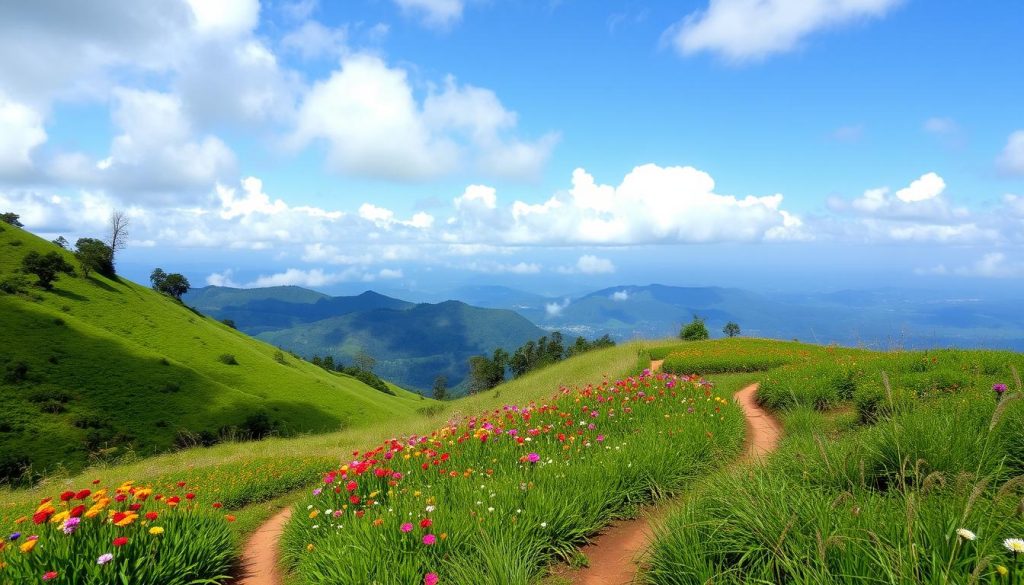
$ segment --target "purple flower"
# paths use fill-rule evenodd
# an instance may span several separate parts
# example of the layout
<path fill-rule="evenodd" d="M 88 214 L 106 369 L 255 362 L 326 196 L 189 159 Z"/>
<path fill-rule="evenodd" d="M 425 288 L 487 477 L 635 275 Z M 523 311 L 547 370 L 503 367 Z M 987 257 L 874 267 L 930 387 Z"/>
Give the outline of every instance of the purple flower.
<path fill-rule="evenodd" d="M 1007 385 L 1004 383 L 996 383 L 998 384 L 994 384 L 992 388 L 996 393 L 1001 394 L 1007 391 Z"/>
<path fill-rule="evenodd" d="M 322 493 L 322 489 L 320 488 L 315 488 L 312 493 L 314 496 L 318 496 Z"/>
<path fill-rule="evenodd" d="M 531 463 L 537 463 L 540 459 L 540 458 L 539 454 L 535 453 L 530 453 L 527 457 L 527 461 Z"/>
<path fill-rule="evenodd" d="M 66 519 L 62 527 L 64 534 L 69 535 L 73 534 L 77 528 L 81 521 L 77 516 Z"/>
<path fill-rule="evenodd" d="M 9 537 L 9 541 L 14 541 L 21 537 L 21 533 L 19 532 L 13 532 Z"/>
<path fill-rule="evenodd" d="M 113 560 L 113 555 L 110 553 L 106 553 L 102 555 L 97 559 L 97 565 L 104 565 L 108 563 Z"/>

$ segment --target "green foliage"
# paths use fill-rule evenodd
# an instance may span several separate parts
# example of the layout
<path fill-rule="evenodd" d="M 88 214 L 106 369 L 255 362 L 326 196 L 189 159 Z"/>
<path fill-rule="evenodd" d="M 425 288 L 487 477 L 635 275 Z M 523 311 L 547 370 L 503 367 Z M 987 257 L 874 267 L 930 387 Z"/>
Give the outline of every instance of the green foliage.
<path fill-rule="evenodd" d="M 237 327 L 235 321 L 231 319 L 222 319 L 221 322 L 222 323 L 232 329 L 236 329 L 237 331 Z"/>
<path fill-rule="evenodd" d="M 179 273 L 167 273 L 160 268 L 155 268 L 150 276 L 151 284 L 153 289 L 180 301 L 182 296 L 190 290 L 191 286 L 187 278 Z"/>
<path fill-rule="evenodd" d="M 37 276 L 37 285 L 48 290 L 52 288 L 52 283 L 59 278 L 60 274 L 74 275 L 74 268 L 59 254 L 53 251 L 42 254 L 36 251 L 31 251 L 23 257 L 21 267 L 23 272 Z"/>
<path fill-rule="evenodd" d="M 730 321 L 723 328 L 723 332 L 726 336 L 730 338 L 738 336 L 741 332 L 740 327 L 737 323 Z"/>
<path fill-rule="evenodd" d="M 502 383 L 505 379 L 505 373 L 509 360 L 508 353 L 499 348 L 495 350 L 491 358 L 483 355 L 470 357 L 469 362 L 470 371 L 469 378 L 469 390 L 471 394 L 491 389 Z"/>
<path fill-rule="evenodd" d="M 435 379 L 432 390 L 432 396 L 435 400 L 442 401 L 447 397 L 447 377 L 443 375 L 439 375 Z"/>
<path fill-rule="evenodd" d="M 555 331 L 536 340 L 527 342 L 515 350 L 509 359 L 507 364 L 513 376 L 517 377 L 534 370 L 589 351 L 614 346 L 615 342 L 607 334 L 591 342 L 579 335 L 571 346 L 565 348 L 561 332 Z"/>
<path fill-rule="evenodd" d="M 25 292 L 30 283 L 29 279 L 25 276 L 20 274 L 9 274 L 0 276 L 0 291 L 9 294 L 17 294 Z"/>
<path fill-rule="evenodd" d="M 115 276 L 115 271 L 113 262 L 114 252 L 108 245 L 100 240 L 88 238 L 81 238 L 76 242 L 74 255 L 78 260 L 83 276 L 88 277 L 90 273 L 94 271 L 106 277 L 111 278 Z"/>
<path fill-rule="evenodd" d="M 17 227 L 23 227 L 23 224 L 19 221 L 20 217 L 19 215 L 12 212 L 5 212 L 0 215 L 0 222 L 1 222 Z"/>
<path fill-rule="evenodd" d="M 226 365 L 239 365 L 237 359 L 234 354 L 229 354 L 225 353 L 218 356 L 218 361 Z"/>
<path fill-rule="evenodd" d="M 697 341 L 709 339 L 709 333 L 704 319 L 695 315 L 692 321 L 682 326 L 679 336 L 683 341 Z"/>

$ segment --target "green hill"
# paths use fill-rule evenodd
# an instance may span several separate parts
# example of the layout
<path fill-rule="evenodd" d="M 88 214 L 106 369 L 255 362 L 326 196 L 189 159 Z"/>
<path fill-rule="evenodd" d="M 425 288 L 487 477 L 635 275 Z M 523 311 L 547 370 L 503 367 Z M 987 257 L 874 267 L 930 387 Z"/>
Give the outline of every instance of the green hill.
<path fill-rule="evenodd" d="M 51 471 L 60 466 L 76 471 L 90 461 L 132 453 L 145 456 L 181 445 L 214 442 L 226 433 L 247 434 L 321 432 L 386 420 L 413 412 L 427 403 L 404 390 L 391 397 L 347 376 L 329 373 L 228 327 L 146 287 L 121 279 L 112 280 L 93 273 L 89 278 L 62 275 L 50 292 L 32 285 L 15 294 L 0 292 L 0 369 L 0 479 L 18 478 L 30 467 L 33 474 Z M 2 225 L 0 235 L 0 283 L 15 275 L 27 253 L 59 251 L 74 265 L 73 255 L 14 226 Z"/>
<path fill-rule="evenodd" d="M 261 333 L 259 338 L 306 356 L 315 354 L 331 355 L 349 364 L 361 350 L 377 358 L 375 373 L 408 387 L 425 391 L 430 389 L 437 375 L 447 375 L 450 387 L 457 393 L 463 389 L 468 370 L 468 358 L 474 355 L 489 354 L 498 346 L 511 351 L 528 341 L 542 336 L 546 333 L 513 311 L 472 307 L 456 300 L 435 304 L 418 304 L 405 309 L 382 309 L 354 312 L 285 329 Z"/>

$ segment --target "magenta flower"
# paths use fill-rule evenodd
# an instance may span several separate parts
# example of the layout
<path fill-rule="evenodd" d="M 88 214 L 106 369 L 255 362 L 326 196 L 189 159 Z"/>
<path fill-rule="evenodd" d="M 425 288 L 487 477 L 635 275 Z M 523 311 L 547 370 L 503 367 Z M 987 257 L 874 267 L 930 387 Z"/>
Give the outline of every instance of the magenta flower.
<path fill-rule="evenodd" d="M 437 573 L 432 572 L 425 575 L 424 580 L 424 585 L 435 585 L 439 582 L 439 578 Z"/>
<path fill-rule="evenodd" d="M 422 539 L 424 545 L 430 546 L 436 544 L 436 536 L 433 534 L 425 534 Z"/>
<path fill-rule="evenodd" d="M 407 533 L 413 530 L 413 525 L 410 523 L 403 523 L 400 527 L 401 532 L 406 533 Z"/>
<path fill-rule="evenodd" d="M 537 463 L 540 459 L 540 458 L 539 454 L 535 453 L 530 453 L 527 457 L 527 461 L 531 463 Z"/>
<path fill-rule="evenodd" d="M 995 393 L 1001 394 L 1007 391 L 1007 385 L 1003 383 L 996 383 L 998 384 L 994 384 L 992 388 Z"/>

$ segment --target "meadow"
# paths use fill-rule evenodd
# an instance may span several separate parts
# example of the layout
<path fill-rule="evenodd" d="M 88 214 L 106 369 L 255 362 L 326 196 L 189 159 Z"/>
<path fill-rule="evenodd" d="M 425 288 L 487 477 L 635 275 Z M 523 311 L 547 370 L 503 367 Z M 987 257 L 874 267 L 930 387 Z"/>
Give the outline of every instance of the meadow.
<path fill-rule="evenodd" d="M 707 356 L 719 371 L 748 371 L 750 349 L 763 353 L 760 359 L 785 363 L 751 376 L 761 383 L 758 400 L 776 413 L 785 426 L 785 440 L 767 464 L 710 475 L 662 526 L 643 580 L 650 584 L 743 583 L 827 584 L 832 583 L 1020 583 L 1024 578 L 1020 555 L 1024 552 L 1024 485 L 1024 406 L 1018 372 L 1024 369 L 1024 356 L 1012 352 L 947 350 L 883 353 L 782 342 L 726 340 L 707 343 L 706 355 L 694 345 L 681 354 Z M 729 353 L 736 356 L 733 368 L 727 367 Z"/>

